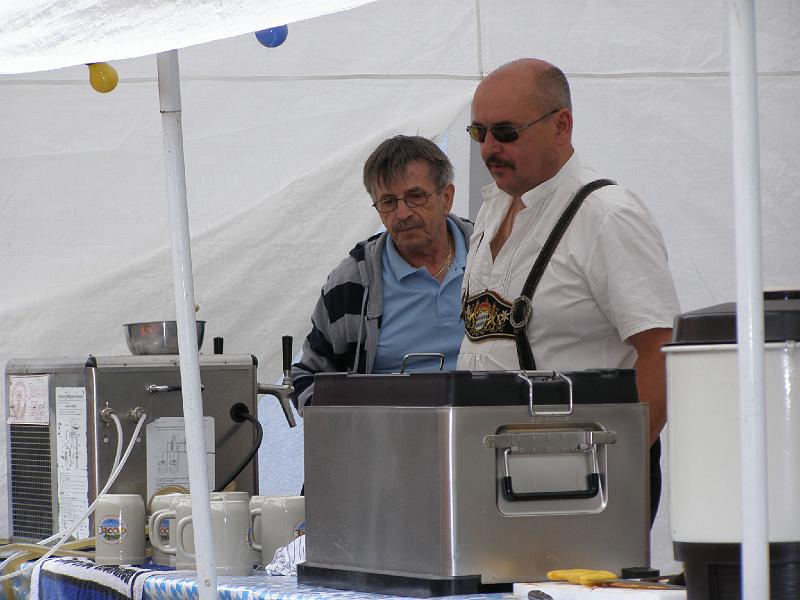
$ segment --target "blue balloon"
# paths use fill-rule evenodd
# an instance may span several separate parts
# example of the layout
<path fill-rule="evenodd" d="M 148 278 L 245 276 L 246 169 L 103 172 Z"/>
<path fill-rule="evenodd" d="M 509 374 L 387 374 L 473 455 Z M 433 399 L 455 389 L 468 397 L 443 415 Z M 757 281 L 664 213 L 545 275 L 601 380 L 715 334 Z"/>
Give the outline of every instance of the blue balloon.
<path fill-rule="evenodd" d="M 255 32 L 255 35 L 258 41 L 263 45 L 270 48 L 279 46 L 284 43 L 288 35 L 288 24 L 266 29 Z"/>

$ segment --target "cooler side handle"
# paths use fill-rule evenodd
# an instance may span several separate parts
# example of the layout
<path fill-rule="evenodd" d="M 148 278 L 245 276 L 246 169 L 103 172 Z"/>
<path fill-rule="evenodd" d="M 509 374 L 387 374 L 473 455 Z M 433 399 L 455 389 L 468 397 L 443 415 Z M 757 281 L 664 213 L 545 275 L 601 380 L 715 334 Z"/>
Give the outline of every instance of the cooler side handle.
<path fill-rule="evenodd" d="M 502 493 L 508 501 L 525 501 L 579 499 L 590 499 L 602 493 L 602 487 L 596 447 L 600 444 L 612 444 L 616 442 L 616 433 L 609 431 L 583 431 L 558 435 L 560 444 L 554 444 L 550 433 L 506 434 L 486 436 L 483 441 L 484 446 L 503 450 L 504 474 L 502 478 Z M 509 466 L 509 455 L 514 451 L 527 454 L 580 453 L 590 453 L 593 471 L 586 474 L 587 489 L 534 492 L 515 492 Z"/>

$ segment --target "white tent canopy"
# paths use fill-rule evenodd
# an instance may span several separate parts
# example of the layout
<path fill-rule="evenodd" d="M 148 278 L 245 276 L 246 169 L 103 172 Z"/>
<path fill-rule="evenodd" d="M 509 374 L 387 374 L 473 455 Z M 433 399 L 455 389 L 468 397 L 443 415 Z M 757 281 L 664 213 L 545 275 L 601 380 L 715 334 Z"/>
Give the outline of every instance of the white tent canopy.
<path fill-rule="evenodd" d="M 735 276 L 727 14 L 725 2 L 625 3 L 542 1 L 382 0 L 348 11 L 291 24 L 288 42 L 276 49 L 262 48 L 251 34 L 211 41 L 293 20 L 278 10 L 291 2 L 274 2 L 272 14 L 237 12 L 228 2 L 224 16 L 202 10 L 219 2 L 195 3 L 197 9 L 179 15 L 175 5 L 149 24 L 158 32 L 127 53 L 97 49 L 80 55 L 90 30 L 30 30 L 33 18 L 51 15 L 64 3 L 15 0 L 0 9 L 0 73 L 32 71 L 92 60 L 113 60 L 193 45 L 181 51 L 183 122 L 196 297 L 208 338 L 224 336 L 226 352 L 251 353 L 259 358 L 261 382 L 280 376 L 280 335 L 294 334 L 297 347 L 309 328 L 309 315 L 326 275 L 356 241 L 373 233 L 379 222 L 359 181 L 362 162 L 381 139 L 399 132 L 434 136 L 453 159 L 457 173 L 456 213 L 468 213 L 470 178 L 486 177 L 480 168 L 470 174 L 469 141 L 464 131 L 471 95 L 481 75 L 513 58 L 536 55 L 560 66 L 572 81 L 576 146 L 583 160 L 640 195 L 662 225 L 683 310 L 735 299 Z M 168 221 L 154 56 L 112 62 L 120 74 L 120 85 L 111 94 L 99 95 L 89 87 L 86 66 L 1 77 L 0 241 L 3 251 L 0 274 L 0 358 L 126 353 L 121 323 L 173 317 Z M 761 4 L 756 15 L 760 106 L 764 283 L 770 287 L 797 287 L 799 280 L 800 166 L 795 159 L 800 137 L 800 7 L 792 0 Z M 262 418 L 267 421 L 261 477 L 268 493 L 294 493 L 302 479 L 300 435 L 288 433 L 273 399 L 262 401 Z M 672 560 L 665 490 L 654 549 L 656 566 Z M 36 45 L 63 39 L 63 44 L 36 56 Z M 104 10 L 131 2 L 102 2 Z M 29 21 L 21 16 L 24 5 L 32 8 Z"/>
<path fill-rule="evenodd" d="M 227 38 L 343 10 L 368 3 L 375 0 L 223 0 L 191 0 L 156 2 L 145 0 L 73 0 L 67 3 L 54 0 L 5 0 L 0 16 L 0 73 L 23 73 L 56 69 L 84 63 L 135 58 Z"/>

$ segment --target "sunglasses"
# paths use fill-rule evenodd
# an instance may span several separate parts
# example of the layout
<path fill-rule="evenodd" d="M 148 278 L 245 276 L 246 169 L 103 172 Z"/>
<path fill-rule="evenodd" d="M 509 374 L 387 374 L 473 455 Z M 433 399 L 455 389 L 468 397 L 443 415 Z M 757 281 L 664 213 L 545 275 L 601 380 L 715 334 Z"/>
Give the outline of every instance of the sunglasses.
<path fill-rule="evenodd" d="M 472 139 L 477 142 L 484 143 L 488 131 L 490 131 L 495 140 L 501 143 L 509 143 L 518 139 L 520 132 L 540 122 L 559 111 L 561 109 L 554 109 L 537 120 L 517 128 L 507 124 L 490 126 L 478 125 L 471 125 L 466 127 L 466 129 Z"/>

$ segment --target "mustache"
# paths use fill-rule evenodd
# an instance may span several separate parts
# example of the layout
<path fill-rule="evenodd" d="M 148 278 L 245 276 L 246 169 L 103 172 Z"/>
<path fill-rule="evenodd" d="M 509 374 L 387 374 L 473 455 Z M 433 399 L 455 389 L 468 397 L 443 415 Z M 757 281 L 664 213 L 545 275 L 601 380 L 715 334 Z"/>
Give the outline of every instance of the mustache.
<path fill-rule="evenodd" d="M 393 225 L 392 229 L 395 233 L 416 228 L 421 227 L 422 223 L 416 216 L 410 216 L 403 220 L 396 221 Z"/>
<path fill-rule="evenodd" d="M 491 168 L 492 166 L 505 167 L 512 169 L 516 168 L 515 167 L 514 163 L 510 161 L 499 158 L 496 154 L 491 154 L 485 161 L 487 168 Z"/>

